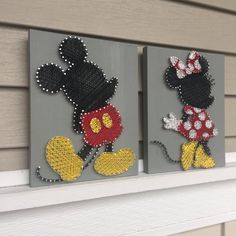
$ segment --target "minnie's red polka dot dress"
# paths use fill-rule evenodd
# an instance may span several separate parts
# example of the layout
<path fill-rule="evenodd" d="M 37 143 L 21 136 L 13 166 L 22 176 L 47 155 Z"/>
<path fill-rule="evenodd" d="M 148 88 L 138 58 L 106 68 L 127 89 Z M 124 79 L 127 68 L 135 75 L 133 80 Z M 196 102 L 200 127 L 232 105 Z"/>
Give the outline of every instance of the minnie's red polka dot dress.
<path fill-rule="evenodd" d="M 188 105 L 184 107 L 184 112 L 189 115 L 190 115 L 189 119 L 185 122 L 181 120 L 177 128 L 179 132 L 190 140 L 193 141 L 199 141 L 203 140 L 207 141 L 208 140 L 212 137 L 216 136 L 218 132 L 217 131 L 214 124 L 210 118 L 206 110 L 207 109 L 204 109 L 196 108 Z"/>

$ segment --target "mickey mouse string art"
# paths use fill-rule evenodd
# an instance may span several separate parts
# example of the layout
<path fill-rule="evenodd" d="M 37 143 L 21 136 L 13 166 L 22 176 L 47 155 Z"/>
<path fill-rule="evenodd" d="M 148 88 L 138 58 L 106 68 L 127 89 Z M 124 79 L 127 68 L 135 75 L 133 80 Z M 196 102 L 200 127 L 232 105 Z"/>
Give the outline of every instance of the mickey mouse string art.
<path fill-rule="evenodd" d="M 211 168 L 215 166 L 214 158 L 211 156 L 211 152 L 208 146 L 209 139 L 217 135 L 217 130 L 206 109 L 214 102 L 214 98 L 211 94 L 211 88 L 213 85 L 213 80 L 208 73 L 209 69 L 208 61 L 202 56 L 195 51 L 191 51 L 187 60 L 187 64 L 183 63 L 180 59 L 174 56 L 170 57 L 170 61 L 171 65 L 167 68 L 165 75 L 165 80 L 168 86 L 173 89 L 177 89 L 179 97 L 184 105 L 182 119 L 178 120 L 174 113 L 170 113 L 167 117 L 163 118 L 164 128 L 171 129 L 180 133 L 188 139 L 187 143 L 182 144 L 182 153 L 179 160 L 174 160 L 169 155 L 166 146 L 159 141 L 150 141 L 153 143 L 159 145 L 168 161 L 175 163 L 181 163 L 183 170 L 187 170 L 192 167 L 199 168 Z"/>
<path fill-rule="evenodd" d="M 102 69 L 97 66 L 94 62 L 86 60 L 88 55 L 86 46 L 80 38 L 69 36 L 62 41 L 59 47 L 59 53 L 62 59 L 68 64 L 68 68 L 64 71 L 61 67 L 53 63 L 45 64 L 38 68 L 36 74 L 36 78 L 38 85 L 42 91 L 51 94 L 62 92 L 70 102 L 74 109 L 73 118 L 73 129 L 78 135 L 82 133 L 84 144 L 77 154 L 70 139 L 64 136 L 56 136 L 51 138 L 47 144 L 46 149 L 46 159 L 51 168 L 61 177 L 57 179 L 48 179 L 40 175 L 40 165 L 36 171 L 37 176 L 44 182 L 74 181 L 81 175 L 83 170 L 96 158 L 94 162 L 94 170 L 99 174 L 106 176 L 111 176 L 123 173 L 133 166 L 135 158 L 134 152 L 130 148 L 121 149 L 114 154 L 113 148 L 113 144 L 120 135 L 122 131 L 121 118 L 117 110 L 109 101 L 115 93 L 118 83 L 117 77 L 107 80 Z M 104 146 L 104 152 L 98 155 L 99 149 Z"/>

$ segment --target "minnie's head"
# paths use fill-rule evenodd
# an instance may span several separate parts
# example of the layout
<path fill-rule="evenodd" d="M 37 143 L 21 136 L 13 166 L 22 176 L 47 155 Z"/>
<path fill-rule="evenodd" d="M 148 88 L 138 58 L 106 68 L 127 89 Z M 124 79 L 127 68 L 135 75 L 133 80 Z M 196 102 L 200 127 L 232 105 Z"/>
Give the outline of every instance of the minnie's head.
<path fill-rule="evenodd" d="M 209 69 L 209 65 L 207 60 L 196 52 L 192 51 L 189 55 L 186 66 L 181 60 L 176 57 L 170 57 L 171 66 L 168 67 L 166 71 L 165 78 L 167 85 L 171 88 L 177 89 L 182 102 L 186 105 L 188 105 L 199 108 L 203 108 L 207 109 L 213 102 L 214 98 L 211 94 L 211 88 L 213 84 L 211 77 L 208 73 Z"/>

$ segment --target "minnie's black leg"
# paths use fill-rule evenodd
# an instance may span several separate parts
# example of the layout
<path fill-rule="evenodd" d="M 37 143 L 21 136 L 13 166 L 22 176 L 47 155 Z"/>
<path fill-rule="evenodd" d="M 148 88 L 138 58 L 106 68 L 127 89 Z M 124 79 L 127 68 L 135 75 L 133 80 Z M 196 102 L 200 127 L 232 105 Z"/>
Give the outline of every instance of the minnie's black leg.
<path fill-rule="evenodd" d="M 200 141 L 200 142 L 203 146 L 205 153 L 210 156 L 211 154 L 210 148 L 208 146 L 208 141 Z"/>
<path fill-rule="evenodd" d="M 78 153 L 77 154 L 85 161 L 89 155 L 90 155 L 93 148 L 93 147 L 88 144 L 85 143 Z"/>
<path fill-rule="evenodd" d="M 110 144 L 106 144 L 105 147 L 105 152 L 113 152 L 113 143 L 108 143 Z"/>

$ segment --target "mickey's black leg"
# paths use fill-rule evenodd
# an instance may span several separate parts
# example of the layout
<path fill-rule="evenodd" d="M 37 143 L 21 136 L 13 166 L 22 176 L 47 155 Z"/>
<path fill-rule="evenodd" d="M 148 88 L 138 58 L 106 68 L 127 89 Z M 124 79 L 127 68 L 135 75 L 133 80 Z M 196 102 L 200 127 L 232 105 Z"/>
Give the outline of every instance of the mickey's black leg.
<path fill-rule="evenodd" d="M 110 144 L 106 144 L 105 147 L 105 152 L 113 152 L 113 143 L 108 143 Z"/>
<path fill-rule="evenodd" d="M 209 147 L 208 146 L 208 141 L 200 141 L 200 142 L 203 146 L 204 150 L 207 155 L 211 156 L 211 152 Z"/>
<path fill-rule="evenodd" d="M 85 161 L 89 155 L 90 155 L 93 148 L 93 147 L 88 144 L 85 143 L 78 153 L 77 154 Z"/>
<path fill-rule="evenodd" d="M 97 156 L 98 152 L 99 152 L 99 148 L 96 148 L 93 154 L 85 164 L 83 168 L 84 169 L 86 169 L 92 162 Z"/>

